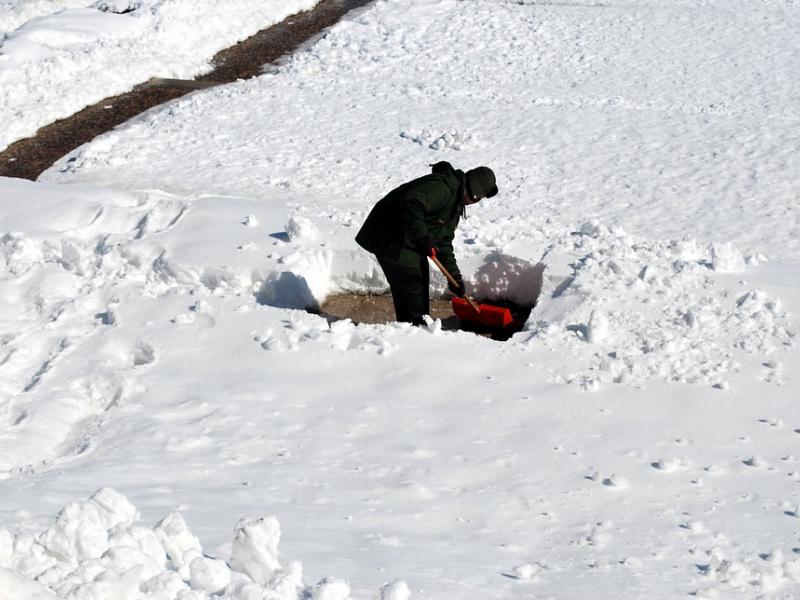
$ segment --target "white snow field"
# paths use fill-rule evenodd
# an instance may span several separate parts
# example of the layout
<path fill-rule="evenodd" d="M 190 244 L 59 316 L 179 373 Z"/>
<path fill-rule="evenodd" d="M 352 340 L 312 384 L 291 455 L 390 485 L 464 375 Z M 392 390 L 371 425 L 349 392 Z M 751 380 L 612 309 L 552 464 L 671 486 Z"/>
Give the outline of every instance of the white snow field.
<path fill-rule="evenodd" d="M 211 70 L 210 60 L 219 51 L 297 12 L 313 7 L 319 0 L 225 0 L 223 9 L 216 0 L 99 0 L 93 3 L 89 0 L 0 0 L 0 124 L 0 151 L 17 140 L 33 135 L 41 127 L 106 98 L 123 92 L 153 77 L 190 78 Z"/>
<path fill-rule="evenodd" d="M 796 314 L 800 311 L 800 228 L 797 100 L 800 5 L 786 0 L 557 2 L 478 0 L 381 0 L 353 14 L 291 58 L 258 79 L 195 93 L 150 112 L 66 156 L 36 182 L 0 180 L 0 599 L 141 600 L 360 599 L 791 599 L 800 597 L 800 419 Z M 481 298 L 537 303 L 523 330 L 506 343 L 429 326 L 333 324 L 302 309 L 337 291 L 384 292 L 387 286 L 376 263 L 352 239 L 370 208 L 384 193 L 441 159 L 465 169 L 486 163 L 497 172 L 500 195 L 469 208 L 454 244 L 471 292 Z"/>

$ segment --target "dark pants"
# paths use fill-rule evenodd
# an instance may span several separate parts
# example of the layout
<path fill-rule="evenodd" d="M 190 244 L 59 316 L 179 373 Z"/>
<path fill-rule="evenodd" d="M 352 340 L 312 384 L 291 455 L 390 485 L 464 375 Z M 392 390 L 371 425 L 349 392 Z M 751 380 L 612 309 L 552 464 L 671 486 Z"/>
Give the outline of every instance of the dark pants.
<path fill-rule="evenodd" d="M 390 259 L 384 256 L 377 256 L 380 265 L 390 285 L 397 321 L 420 325 L 424 324 L 423 315 L 429 314 L 429 283 L 430 277 L 427 257 L 412 251 L 403 249 L 397 258 Z"/>

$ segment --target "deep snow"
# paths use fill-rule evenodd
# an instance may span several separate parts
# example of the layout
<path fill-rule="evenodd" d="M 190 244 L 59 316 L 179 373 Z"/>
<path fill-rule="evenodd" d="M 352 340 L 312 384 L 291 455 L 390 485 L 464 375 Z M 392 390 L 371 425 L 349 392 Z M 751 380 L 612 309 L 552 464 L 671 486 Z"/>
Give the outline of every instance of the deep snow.
<path fill-rule="evenodd" d="M 15 546 L 0 532 L 0 582 L 15 579 L 13 600 L 26 597 L 19 582 L 59 556 L 59 567 L 34 585 L 74 586 L 73 600 L 87 599 L 98 578 L 116 597 L 175 598 L 188 585 L 200 599 L 232 578 L 250 585 L 275 551 L 276 537 L 262 531 L 250 551 L 269 550 L 256 566 L 236 546 L 235 523 L 274 515 L 281 524 L 281 558 L 285 571 L 257 592 L 230 585 L 227 598 L 261 597 L 282 581 L 278 597 L 429 598 L 792 598 L 800 594 L 800 412 L 796 379 L 800 265 L 795 107 L 798 6 L 791 2 L 563 3 L 389 0 L 359 12 L 261 78 L 191 95 L 126 124 L 66 157 L 36 183 L 0 179 L 0 491 L 0 526 L 19 531 Z M 538 303 L 523 331 L 504 344 L 439 326 L 332 324 L 301 309 L 336 291 L 385 292 L 386 284 L 375 262 L 352 239 L 370 207 L 385 191 L 442 158 L 463 169 L 486 163 L 498 172 L 501 195 L 470 208 L 454 243 L 471 291 L 480 297 Z M 90 557 L 77 549 L 79 527 L 58 509 L 106 487 L 126 515 L 120 532 L 101 528 Z M 177 543 L 160 534 L 165 516 Z M 67 554 L 51 547 L 57 531 Z"/>

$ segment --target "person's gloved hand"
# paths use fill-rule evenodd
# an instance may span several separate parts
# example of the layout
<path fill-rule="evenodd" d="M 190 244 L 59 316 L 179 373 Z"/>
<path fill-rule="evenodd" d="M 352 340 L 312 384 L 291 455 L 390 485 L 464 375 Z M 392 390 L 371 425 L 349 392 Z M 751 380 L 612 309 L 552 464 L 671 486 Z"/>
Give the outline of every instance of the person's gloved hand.
<path fill-rule="evenodd" d="M 425 256 L 432 257 L 436 255 L 436 251 L 432 244 L 431 238 L 425 238 L 417 242 L 416 248 L 419 253 Z"/>
<path fill-rule="evenodd" d="M 454 279 L 458 285 L 454 286 L 451 282 L 448 285 L 449 290 L 456 296 L 460 298 L 464 297 L 466 292 L 464 283 L 462 277 L 458 277 Z"/>

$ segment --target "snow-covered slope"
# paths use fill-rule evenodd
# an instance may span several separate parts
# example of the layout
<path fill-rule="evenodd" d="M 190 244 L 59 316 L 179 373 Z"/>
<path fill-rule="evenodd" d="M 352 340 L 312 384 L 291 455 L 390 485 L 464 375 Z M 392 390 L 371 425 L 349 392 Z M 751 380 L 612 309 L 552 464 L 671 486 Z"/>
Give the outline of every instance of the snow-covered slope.
<path fill-rule="evenodd" d="M 3 236 L 3 434 L 0 440 L 7 525 L 26 524 L 5 562 L 14 572 L 82 600 L 102 581 L 110 597 L 124 597 L 123 589 L 159 590 L 152 598 L 176 598 L 175 560 L 154 564 L 114 545 L 102 556 L 66 557 L 55 572 L 47 544 L 30 545 L 57 504 L 89 496 L 99 485 L 112 485 L 142 509 L 146 524 L 179 510 L 214 559 L 231 559 L 230 528 L 239 519 L 276 515 L 284 527 L 287 556 L 302 559 L 310 584 L 332 574 L 349 579 L 356 598 L 402 577 L 419 597 L 527 597 L 537 590 L 567 598 L 615 597 L 630 576 L 640 581 L 636 597 L 663 597 L 709 589 L 731 594 L 785 589 L 796 581 L 793 525 L 796 518 L 798 422 L 791 323 L 775 298 L 798 310 L 797 269 L 782 272 L 772 264 L 746 268 L 747 286 L 714 270 L 713 254 L 696 247 L 682 258 L 674 244 L 654 245 L 590 226 L 574 232 L 529 220 L 530 249 L 503 256 L 480 240 L 464 266 L 473 284 L 492 295 L 535 271 L 539 239 L 552 241 L 542 294 L 526 330 L 504 345 L 468 334 L 405 326 L 334 323 L 296 309 L 332 290 L 385 290 L 374 263 L 349 243 L 355 222 L 336 210 L 321 216 L 310 197 L 181 197 L 158 192 L 123 193 L 5 181 L 1 189 L 17 208 L 3 219 L 10 232 Z M 602 255 L 647 259 L 643 275 L 599 269 Z M 678 265 L 673 281 L 653 275 L 666 265 Z M 569 283 L 571 257 L 579 257 L 576 279 Z M 588 311 L 598 300 L 619 308 Z M 227 598 L 248 598 L 234 585 Z M 121 579 L 120 573 L 141 564 L 147 566 Z"/>
<path fill-rule="evenodd" d="M 6 32 L 0 40 L 0 132 L 0 149 L 19 139 L 32 135 L 39 128 L 107 97 L 121 93 L 153 77 L 190 78 L 210 69 L 210 59 L 219 51 L 294 13 L 313 7 L 318 0 L 227 0 L 223 3 L 212 0 L 101 0 L 93 4 L 89 2 L 11 3 L 8 17 L 0 17 L 0 32 Z M 13 30 L 20 15 L 34 18 Z M 45 13 L 46 6 L 52 6 L 52 13 Z"/>
<path fill-rule="evenodd" d="M 797 315 L 800 305 L 795 108 L 798 5 L 790 2 L 536 2 L 388 0 L 361 11 L 269 75 L 175 101 L 87 145 L 49 171 L 41 184 L 0 179 L 0 526 L 17 533 L 0 534 L 0 581 L 84 600 L 101 584 L 117 598 L 201 599 L 231 576 L 224 598 L 371 598 L 465 598 L 791 598 L 800 594 L 800 496 Z M 352 241 L 370 206 L 386 191 L 439 159 L 466 168 L 488 163 L 499 175 L 500 196 L 471 207 L 454 243 L 470 290 L 481 296 L 537 303 L 523 331 L 505 343 L 429 326 L 332 324 L 301 309 L 336 291 L 383 292 L 387 286 L 375 262 Z M 237 522 L 273 515 L 280 521 L 281 573 L 272 583 L 256 582 L 236 557 Z M 77 549 L 80 518 L 106 504 L 112 498 L 119 531 L 100 526 L 87 551 Z M 275 550 L 268 526 L 255 546 Z M 201 544 L 210 559 L 191 567 Z"/>
<path fill-rule="evenodd" d="M 551 217 L 574 227 L 595 217 L 650 238 L 694 237 L 704 242 L 733 241 L 743 252 L 795 259 L 800 257 L 800 215 L 795 174 L 799 172 L 797 105 L 800 13 L 795 2 L 636 2 L 590 6 L 583 3 L 385 1 L 341 25 L 270 76 L 186 98 L 102 138 L 65 159 L 43 178 L 52 181 L 92 181 L 133 188 L 143 185 L 179 190 L 201 186 L 202 190 L 256 196 L 269 187 L 326 196 L 332 204 L 369 205 L 395 185 L 424 171 L 429 163 L 444 159 L 464 167 L 486 163 L 497 171 L 503 194 L 478 214 Z"/>

